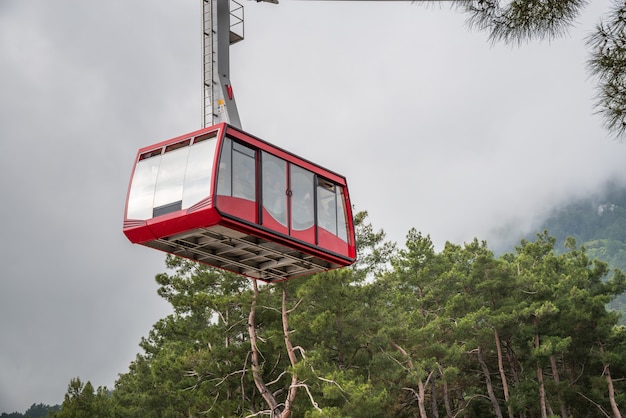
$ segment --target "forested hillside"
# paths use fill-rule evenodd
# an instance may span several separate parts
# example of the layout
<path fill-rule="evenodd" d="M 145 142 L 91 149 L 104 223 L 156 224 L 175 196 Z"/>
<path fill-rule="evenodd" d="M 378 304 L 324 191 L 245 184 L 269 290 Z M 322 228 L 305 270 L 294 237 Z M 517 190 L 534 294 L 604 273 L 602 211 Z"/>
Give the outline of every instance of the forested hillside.
<path fill-rule="evenodd" d="M 519 244 L 514 252 L 496 257 L 483 242 L 474 241 L 463 245 L 448 244 L 438 252 L 429 238 L 412 229 L 401 251 L 385 241 L 384 234 L 366 223 L 366 213 L 357 214 L 359 262 L 356 266 L 267 286 L 170 256 L 167 261 L 169 272 L 158 275 L 159 295 L 172 305 L 173 313 L 157 322 L 140 344 L 142 350 L 110 391 L 73 378 L 57 418 L 82 416 L 121 417 L 401 417 L 620 417 L 626 413 L 626 328 L 617 326 L 617 315 L 606 310 L 605 305 L 626 289 L 626 276 L 620 271 L 610 272 L 606 263 L 595 261 L 570 239 L 559 253 L 555 252 L 556 240 L 545 233 Z"/>
<path fill-rule="evenodd" d="M 557 239 L 557 251 L 564 251 L 567 237 L 573 237 L 578 244 L 585 247 L 590 257 L 599 259 L 607 262 L 610 268 L 617 268 L 626 272 L 626 188 L 620 185 L 613 184 L 600 194 L 576 201 L 556 210 L 538 230 L 546 230 Z M 626 325 L 626 294 L 622 294 L 610 303 L 610 307 L 622 313 L 621 323 Z M 527 239 L 533 239 L 530 235 Z"/>
<path fill-rule="evenodd" d="M 18 412 L 8 413 L 4 413 L 0 414 L 0 418 L 45 418 L 49 416 L 49 414 L 56 412 L 60 410 L 60 405 L 55 405 L 53 406 L 41 403 L 36 404 L 32 404 L 23 414 Z"/>

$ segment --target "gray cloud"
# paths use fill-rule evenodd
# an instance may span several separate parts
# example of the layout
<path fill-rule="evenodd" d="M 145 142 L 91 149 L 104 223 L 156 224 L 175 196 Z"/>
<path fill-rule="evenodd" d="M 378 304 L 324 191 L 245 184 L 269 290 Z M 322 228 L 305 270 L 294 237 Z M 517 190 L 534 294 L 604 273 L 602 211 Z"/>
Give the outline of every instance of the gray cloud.
<path fill-rule="evenodd" d="M 583 39 L 610 2 L 606 0 L 591 3 L 569 37 L 546 44 L 531 44 L 518 47 L 488 45 L 485 34 L 467 31 L 463 17 L 449 10 L 399 2 L 283 2 L 279 5 L 246 3 L 246 40 L 231 49 L 232 78 L 245 130 L 346 175 L 358 210 L 368 210 L 375 227 L 385 229 L 392 240 L 402 242 L 411 226 L 431 235 L 438 246 L 446 240 L 461 242 L 477 237 L 491 241 L 503 227 L 516 234 L 529 229 L 555 205 L 599 189 L 608 179 L 626 180 L 622 169 L 626 147 L 610 140 L 592 109 L 593 88 L 585 70 L 586 53 Z M 0 190 L 3 196 L 0 214 L 2 224 L 0 314 L 0 412 L 23 411 L 34 402 L 60 403 L 70 379 L 75 376 L 109 387 L 139 351 L 137 344 L 155 322 L 170 311 L 155 293 L 154 275 L 164 270 L 163 254 L 129 244 L 121 233 L 122 211 L 133 158 L 137 148 L 197 129 L 201 124 L 200 5 L 198 1 L 113 0 L 103 3 L 58 0 L 54 2 L 5 0 L 0 5 Z"/>

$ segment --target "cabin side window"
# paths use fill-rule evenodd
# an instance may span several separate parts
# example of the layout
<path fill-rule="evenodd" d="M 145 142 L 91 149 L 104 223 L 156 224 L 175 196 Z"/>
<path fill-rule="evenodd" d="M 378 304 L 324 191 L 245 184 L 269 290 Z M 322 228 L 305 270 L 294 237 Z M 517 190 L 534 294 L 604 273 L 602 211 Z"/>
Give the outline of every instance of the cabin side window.
<path fill-rule="evenodd" d="M 287 162 L 263 151 L 262 156 L 262 196 L 263 208 L 278 222 L 283 226 L 287 227 Z"/>
<path fill-rule="evenodd" d="M 153 217 L 182 209 L 183 182 L 189 151 L 188 147 L 182 147 L 167 151 L 162 155 L 155 188 L 153 211 Z"/>
<path fill-rule="evenodd" d="M 314 173 L 292 164 L 290 167 L 291 191 L 291 228 L 294 230 L 302 231 L 313 227 L 315 221 L 314 212 Z"/>
<path fill-rule="evenodd" d="M 347 242 L 347 223 L 344 202 L 343 189 L 331 182 L 322 178 L 318 178 L 317 187 L 317 211 L 318 227 L 323 229 L 333 234 Z"/>
<path fill-rule="evenodd" d="M 345 204 L 346 200 L 344 195 L 344 191 L 343 187 L 336 186 L 336 192 L 337 214 L 337 236 L 343 240 L 343 241 L 348 242 L 348 225 L 346 215 Z"/>
<path fill-rule="evenodd" d="M 219 163 L 217 178 L 217 195 L 228 196 L 232 196 L 232 140 L 225 138 L 222 146 Z"/>
<path fill-rule="evenodd" d="M 160 150 L 159 152 L 145 153 L 141 155 L 139 160 L 136 165 L 133 176 L 128 199 L 127 214 L 127 218 L 132 219 L 148 219 L 152 217 L 154 198 L 154 193 L 159 167 L 161 161 Z"/>
<path fill-rule="evenodd" d="M 139 156 L 134 172 L 129 194 L 127 213 L 127 219 L 148 219 L 190 207 L 206 197 L 210 196 L 211 178 L 215 148 L 215 132 L 202 137 L 196 138 L 193 143 L 191 138 L 158 149 L 145 152 Z"/>
<path fill-rule="evenodd" d="M 211 195 L 213 165 L 215 154 L 216 132 L 204 137 L 196 138 L 193 144 L 190 148 L 185 174 L 184 185 L 182 200 L 182 208 L 186 209 L 197 203 L 203 199 Z"/>
<path fill-rule="evenodd" d="M 218 184 L 217 195 L 230 196 L 255 201 L 256 192 L 255 179 L 255 150 L 235 142 L 228 138 L 226 138 L 223 145 L 218 176 Z"/>
<path fill-rule="evenodd" d="M 334 184 L 324 179 L 318 177 L 317 190 L 317 205 L 318 227 L 322 228 L 336 235 L 337 229 L 337 210 L 335 186 Z"/>

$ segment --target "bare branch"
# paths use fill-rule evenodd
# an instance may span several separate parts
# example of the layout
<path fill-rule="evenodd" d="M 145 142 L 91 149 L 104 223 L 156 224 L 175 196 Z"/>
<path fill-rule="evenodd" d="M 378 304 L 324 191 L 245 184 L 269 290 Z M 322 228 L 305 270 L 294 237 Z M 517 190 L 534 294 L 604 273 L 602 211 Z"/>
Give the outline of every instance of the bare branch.
<path fill-rule="evenodd" d="M 272 385 L 273 384 L 277 383 L 287 372 L 285 371 L 283 371 L 276 379 L 266 384 L 268 387 Z"/>
<path fill-rule="evenodd" d="M 300 383 L 298 384 L 290 386 L 293 387 L 303 387 L 307 393 L 312 404 L 315 409 L 319 411 L 322 411 L 318 404 L 314 399 L 312 395 L 308 386 L 308 385 Z"/>
<path fill-rule="evenodd" d="M 604 416 L 608 418 L 612 418 L 611 417 L 603 407 L 599 404 L 595 402 L 580 392 L 575 392 L 577 393 L 585 399 L 597 407 Z"/>
<path fill-rule="evenodd" d="M 272 412 L 269 410 L 262 410 L 264 411 L 260 411 L 254 414 L 248 415 L 244 418 L 250 418 L 259 416 L 264 415 L 272 415 Z"/>
<path fill-rule="evenodd" d="M 295 310 L 296 310 L 303 300 L 301 297 L 292 308 L 286 311 L 287 314 L 289 314 Z"/>
<path fill-rule="evenodd" d="M 420 398 L 416 390 L 415 392 L 415 389 L 408 387 L 404 387 L 401 389 L 408 391 L 412 392 L 412 393 L 416 398 L 416 399 Z"/>
<path fill-rule="evenodd" d="M 300 346 L 297 346 L 293 347 L 293 349 L 294 353 L 296 350 L 299 351 L 303 359 L 306 360 L 305 350 Z"/>

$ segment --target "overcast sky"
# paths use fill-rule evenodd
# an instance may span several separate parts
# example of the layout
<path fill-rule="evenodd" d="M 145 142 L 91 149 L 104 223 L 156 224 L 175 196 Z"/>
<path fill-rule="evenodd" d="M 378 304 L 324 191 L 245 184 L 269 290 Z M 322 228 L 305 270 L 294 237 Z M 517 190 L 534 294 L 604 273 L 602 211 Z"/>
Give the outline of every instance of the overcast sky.
<path fill-rule="evenodd" d="M 593 0 L 565 39 L 516 47 L 489 44 L 485 33 L 468 31 L 464 16 L 451 10 L 402 2 L 315 2 L 282 0 L 279 5 L 245 1 L 245 40 L 231 48 L 231 77 L 244 130 L 347 176 L 355 209 L 368 211 L 374 228 L 386 230 L 388 238 L 401 244 L 412 226 L 430 236 L 439 248 L 447 241 L 461 243 L 477 237 L 498 244 L 497 231 L 528 232 L 554 207 L 600 190 L 610 180 L 626 183 L 626 145 L 613 141 L 593 112 L 593 85 L 585 69 L 587 53 L 583 40 L 610 5 L 610 0 Z M 156 293 L 155 274 L 164 271 L 164 253 L 130 244 L 121 232 L 126 190 L 136 149 L 201 128 L 201 0 L 171 0 L 0 0 L 0 234 L 0 412 L 25 411 L 32 403 L 60 404 L 72 376 L 110 387 L 139 351 L 138 343 L 156 321 L 171 312 Z"/>

